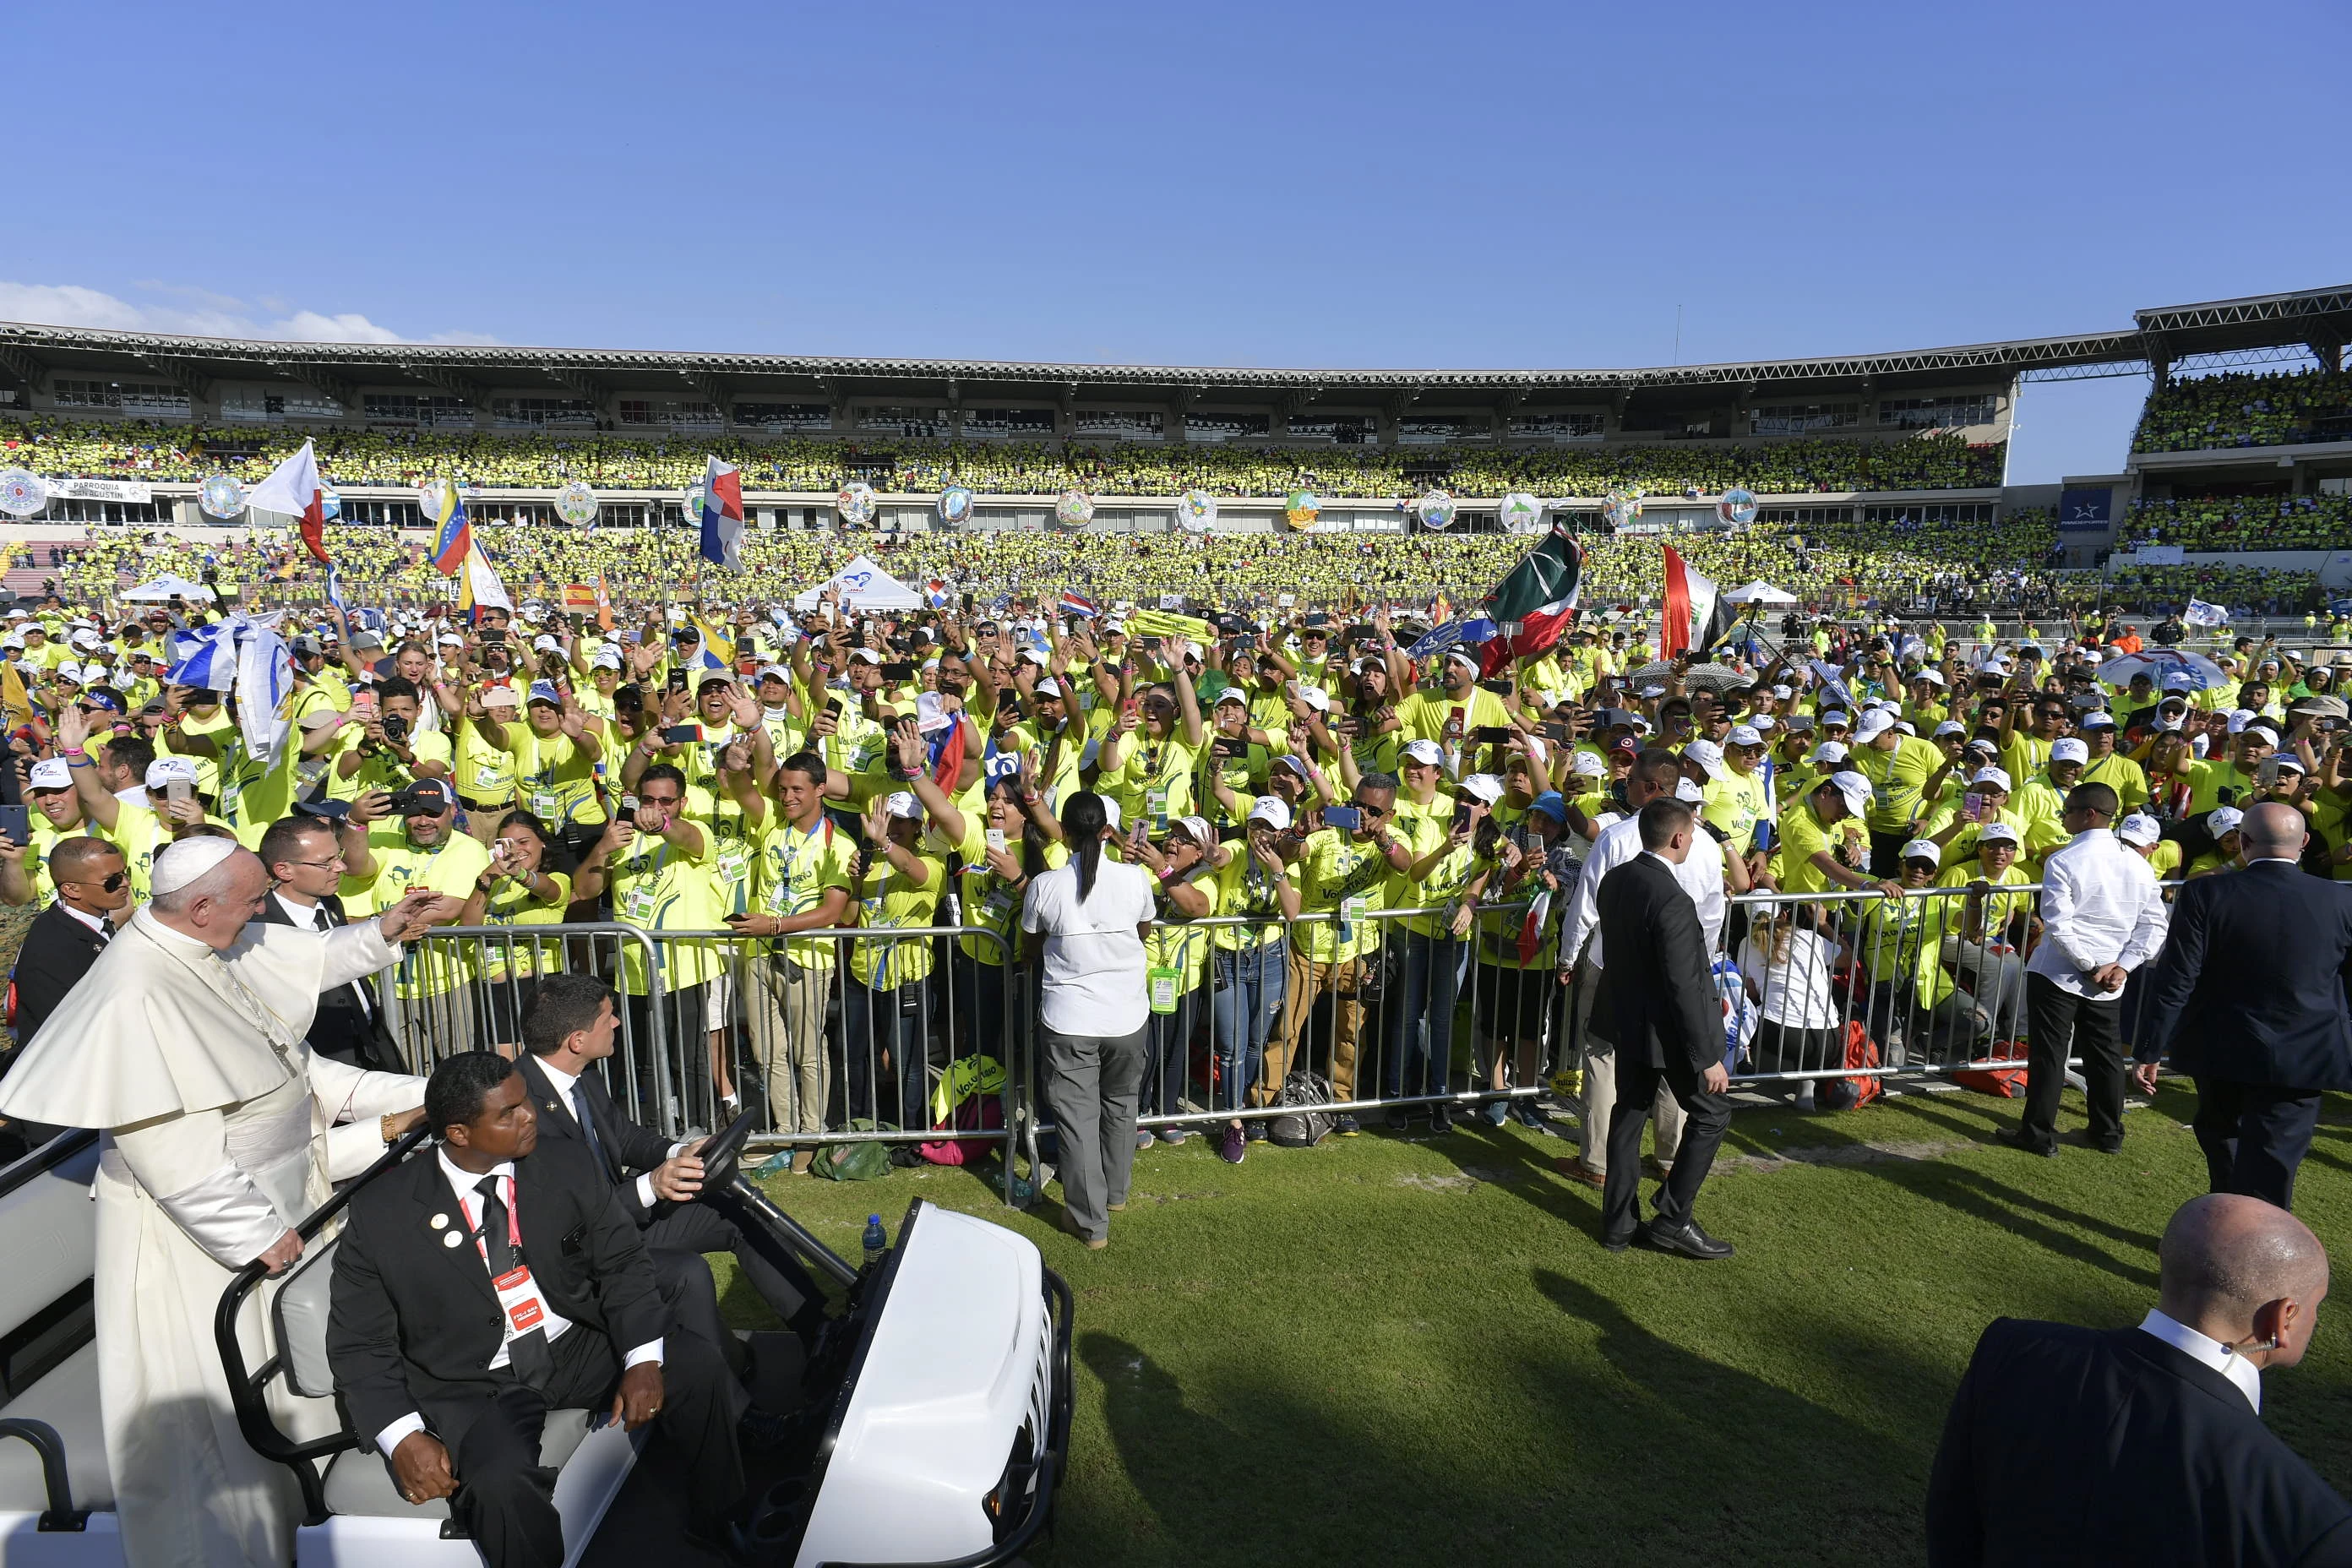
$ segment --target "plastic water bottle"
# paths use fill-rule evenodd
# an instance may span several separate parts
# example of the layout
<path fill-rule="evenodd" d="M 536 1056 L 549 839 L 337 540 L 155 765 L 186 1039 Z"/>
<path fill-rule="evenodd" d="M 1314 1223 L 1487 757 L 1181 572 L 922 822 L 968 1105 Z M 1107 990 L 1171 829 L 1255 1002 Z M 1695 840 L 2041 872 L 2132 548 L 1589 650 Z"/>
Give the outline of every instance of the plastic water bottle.
<path fill-rule="evenodd" d="M 881 1263 L 888 1247 L 888 1239 L 878 1214 L 869 1215 L 863 1237 L 864 1263 L 868 1269 Z"/>

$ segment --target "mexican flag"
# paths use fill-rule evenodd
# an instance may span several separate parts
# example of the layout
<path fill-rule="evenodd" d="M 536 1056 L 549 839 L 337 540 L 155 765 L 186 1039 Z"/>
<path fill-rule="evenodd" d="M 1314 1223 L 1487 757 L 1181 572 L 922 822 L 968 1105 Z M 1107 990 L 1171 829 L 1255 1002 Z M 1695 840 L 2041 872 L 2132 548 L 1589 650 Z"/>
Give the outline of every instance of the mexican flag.
<path fill-rule="evenodd" d="M 1658 657 L 1666 660 L 1686 652 L 1701 656 L 1729 634 L 1734 617 L 1730 606 L 1723 603 L 1716 584 L 1689 568 L 1672 546 L 1664 544 L 1664 593 Z"/>
<path fill-rule="evenodd" d="M 1497 625 L 1498 636 L 1480 646 L 1484 673 L 1491 678 L 1507 669 L 1515 658 L 1537 657 L 1554 645 L 1573 621 L 1580 591 L 1582 552 L 1569 533 L 1556 527 L 1509 572 L 1484 601 L 1486 616 Z"/>

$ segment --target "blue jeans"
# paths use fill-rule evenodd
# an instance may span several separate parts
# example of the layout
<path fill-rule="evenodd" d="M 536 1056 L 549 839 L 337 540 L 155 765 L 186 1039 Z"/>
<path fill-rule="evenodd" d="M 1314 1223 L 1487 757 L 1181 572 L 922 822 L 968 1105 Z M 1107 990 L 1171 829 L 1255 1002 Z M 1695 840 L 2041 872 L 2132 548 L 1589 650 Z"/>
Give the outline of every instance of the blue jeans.
<path fill-rule="evenodd" d="M 1263 1048 L 1283 1005 L 1286 986 L 1286 943 L 1279 939 L 1264 945 L 1215 951 L 1212 1026 L 1219 1076 L 1215 1109 L 1232 1113 L 1242 1109 L 1262 1067 Z"/>
<path fill-rule="evenodd" d="M 845 972 L 843 978 L 843 1015 L 848 1109 L 851 1119 L 871 1118 L 908 1131 L 929 1128 L 928 1064 L 929 978 L 887 990 L 873 989 Z M 897 1102 L 877 1115 L 875 1092 L 886 1051 L 898 1074 Z M 912 994 L 916 1010 L 902 1012 L 902 1003 Z"/>
<path fill-rule="evenodd" d="M 1405 931 L 1401 963 L 1388 1006 L 1388 1026 L 1383 1038 L 1382 1097 L 1389 1100 L 1442 1094 L 1449 1073 L 1458 993 L 1470 946 L 1468 941 Z"/>

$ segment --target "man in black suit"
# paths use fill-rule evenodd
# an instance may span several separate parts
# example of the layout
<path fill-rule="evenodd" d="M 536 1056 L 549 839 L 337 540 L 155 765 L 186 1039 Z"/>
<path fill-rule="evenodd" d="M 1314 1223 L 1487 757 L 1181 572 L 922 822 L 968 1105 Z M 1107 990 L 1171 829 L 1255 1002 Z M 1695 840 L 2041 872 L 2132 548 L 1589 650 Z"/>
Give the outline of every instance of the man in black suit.
<path fill-rule="evenodd" d="M 335 801 L 332 812 L 320 807 L 297 807 L 299 814 L 278 820 L 266 830 L 257 848 L 274 883 L 257 920 L 322 931 L 348 923 L 336 889 L 345 868 L 335 823 L 343 805 Z M 403 1072 L 406 1069 L 391 1032 L 373 978 L 363 978 L 321 994 L 307 1039 L 315 1053 L 367 1070 Z"/>
<path fill-rule="evenodd" d="M 824 1298 L 808 1275 L 787 1258 L 782 1268 L 751 1247 L 737 1226 L 709 1205 L 693 1201 L 702 1185 L 701 1140 L 677 1143 L 625 1117 L 610 1098 L 599 1063 L 614 1055 L 619 1017 L 614 990 L 593 976 L 563 973 L 542 977 L 520 1030 L 526 1055 L 520 1064 L 548 1137 L 578 1142 L 643 1234 L 663 1290 L 680 1326 L 711 1342 L 740 1374 L 749 1371 L 740 1342 L 723 1325 L 706 1253 L 732 1252 L 745 1279 L 803 1341 L 812 1341 L 824 1321 Z"/>
<path fill-rule="evenodd" d="M 2304 874 L 2297 864 L 2307 835 L 2301 813 L 2281 803 L 2249 807 L 2239 827 L 2244 870 L 2196 879 L 2182 886 L 2147 995 L 2134 1071 L 2143 1089 L 2153 1092 L 2158 1058 L 2168 1042 L 2172 1068 L 2193 1077 L 2200 1099 L 2192 1127 L 2208 1162 L 2210 1191 L 2245 1194 L 2291 1208 L 2295 1172 L 2312 1142 L 2323 1090 L 2352 1089 L 2352 1026 L 2347 1022 L 2342 976 L 2352 948 L 2352 887 Z"/>
<path fill-rule="evenodd" d="M 2102 1331 L 2021 1320 L 1999 1319 L 1984 1332 L 1955 1395 L 1931 1474 L 1926 1513 L 1929 1568 L 2023 1563 L 2106 1563 L 2150 1568 L 2177 1564 L 2318 1565 L 2352 1563 L 2352 1509 L 2261 1422 L 2262 1371 L 2300 1362 L 2328 1288 L 2328 1258 L 2313 1233 L 2282 1209 L 2241 1194 L 2193 1198 L 2176 1212 L 2160 1243 L 2160 1303 L 2135 1328 Z"/>
<path fill-rule="evenodd" d="M 364 1444 L 384 1455 L 401 1495 L 414 1503 L 444 1497 L 493 1568 L 555 1568 L 565 1555 L 551 1474 L 537 1463 L 544 1416 L 555 1408 L 608 1409 L 632 1431 L 650 1422 L 684 1453 L 690 1530 L 707 1543 L 737 1540 L 730 1517 L 745 1488 L 722 1364 L 694 1334 L 665 1334 L 669 1319 L 637 1230 L 576 1144 L 539 1139 L 539 1116 L 521 1074 L 494 1053 L 465 1052 L 443 1061 L 427 1083 L 425 1110 L 441 1144 L 378 1178 L 355 1195 L 336 1252 L 328 1345 L 338 1394 Z"/>
<path fill-rule="evenodd" d="M 1669 795 L 1643 805 L 1638 819 L 1643 853 L 1611 870 L 1598 887 L 1596 908 L 1608 963 L 1595 1010 L 1607 1006 L 1618 1055 L 1616 1100 L 1612 1113 L 1601 1240 L 1610 1250 L 1621 1250 L 1634 1241 L 1700 1259 L 1727 1258 L 1735 1249 L 1698 1226 L 1694 1203 L 1730 1121 L 1724 1026 L 1698 910 L 1671 869 L 1687 857 L 1700 830 L 1691 806 Z M 1671 1173 L 1654 1197 L 1656 1215 L 1646 1226 L 1640 1222 L 1640 1138 L 1661 1081 L 1687 1113 L 1685 1131 Z"/>
<path fill-rule="evenodd" d="M 58 839 L 50 848 L 47 863 L 58 899 L 29 925 L 12 978 L 16 993 L 16 1038 L 27 1042 L 95 962 L 113 935 L 110 916 L 128 905 L 131 897 L 124 858 L 118 847 L 96 837 L 78 836 Z"/>

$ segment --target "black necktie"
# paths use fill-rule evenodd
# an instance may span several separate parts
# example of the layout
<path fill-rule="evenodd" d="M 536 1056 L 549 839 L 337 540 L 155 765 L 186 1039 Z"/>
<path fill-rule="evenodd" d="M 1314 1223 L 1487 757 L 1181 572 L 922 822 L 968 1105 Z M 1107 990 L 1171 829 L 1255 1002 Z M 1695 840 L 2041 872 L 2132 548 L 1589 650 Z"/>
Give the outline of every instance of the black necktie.
<path fill-rule="evenodd" d="M 499 1177 L 488 1176 L 476 1185 L 483 1205 L 482 1237 L 493 1281 L 513 1271 L 521 1261 L 509 1237 L 508 1206 L 499 1195 Z M 542 1325 L 516 1335 L 508 1345 L 510 1366 L 520 1380 L 530 1386 L 543 1391 L 551 1384 L 553 1368 L 551 1354 Z"/>
<path fill-rule="evenodd" d="M 610 1176 L 613 1173 L 591 1113 L 590 1100 L 583 1083 L 575 1079 L 571 1089 L 571 1096 L 577 1119 L 585 1142 L 592 1155 Z"/>

